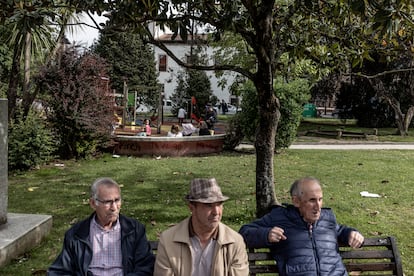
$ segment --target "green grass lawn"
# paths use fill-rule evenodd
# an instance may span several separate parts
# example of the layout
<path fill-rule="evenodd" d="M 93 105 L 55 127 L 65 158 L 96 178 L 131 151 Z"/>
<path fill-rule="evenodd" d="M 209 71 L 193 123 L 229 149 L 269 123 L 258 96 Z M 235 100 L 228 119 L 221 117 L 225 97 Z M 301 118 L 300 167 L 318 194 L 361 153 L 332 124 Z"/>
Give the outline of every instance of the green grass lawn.
<path fill-rule="evenodd" d="M 86 217 L 91 211 L 88 204 L 89 185 L 98 177 L 105 176 L 112 177 L 122 185 L 123 204 L 122 213 L 136 218 L 146 225 L 149 238 L 156 239 L 158 234 L 170 225 L 179 221 L 190 214 L 183 199 L 188 190 L 190 179 L 197 177 L 216 177 L 224 192 L 230 199 L 225 205 L 223 221 L 236 230 L 243 224 L 254 220 L 255 208 L 255 154 L 226 152 L 218 156 L 183 158 L 162 158 L 158 160 L 151 158 L 112 158 L 109 154 L 95 160 L 65 162 L 65 167 L 57 167 L 53 164 L 26 173 L 9 175 L 9 212 L 24 213 L 49 214 L 53 216 L 53 227 L 51 232 L 41 244 L 17 260 L 0 269 L 0 275 L 42 275 L 61 249 L 64 232 L 75 222 Z M 288 150 L 275 157 L 275 180 L 277 198 L 281 202 L 289 202 L 288 189 L 293 180 L 300 177 L 310 175 L 320 179 L 324 189 L 324 204 L 334 209 L 339 222 L 356 227 L 366 236 L 389 235 L 396 236 L 403 261 L 403 267 L 406 275 L 414 275 L 414 258 L 411 254 L 414 250 L 414 198 L 413 189 L 414 169 L 414 151 L 336 151 Z M 362 190 L 380 194 L 382 198 L 364 198 L 359 195 Z"/>

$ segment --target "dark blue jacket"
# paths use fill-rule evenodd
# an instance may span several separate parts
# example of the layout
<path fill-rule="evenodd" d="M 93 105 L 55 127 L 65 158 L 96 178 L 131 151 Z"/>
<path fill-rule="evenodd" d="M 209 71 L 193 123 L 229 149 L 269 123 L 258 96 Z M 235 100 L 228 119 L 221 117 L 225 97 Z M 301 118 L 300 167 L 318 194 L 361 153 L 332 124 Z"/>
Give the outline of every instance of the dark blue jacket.
<path fill-rule="evenodd" d="M 338 241 L 348 243 L 348 238 L 351 231 L 355 231 L 355 229 L 337 224 L 335 216 L 331 210 L 327 208 L 322 208 L 320 218 L 310 231 L 307 223 L 301 217 L 298 210 L 292 205 L 278 206 L 272 209 L 272 211 L 261 218 L 249 224 L 243 225 L 239 232 L 243 236 L 248 247 L 253 247 L 258 248 L 269 247 L 274 258 L 277 262 L 280 276 L 339 276 L 348 275 L 338 251 Z M 268 243 L 268 232 L 275 226 L 282 228 L 287 239 L 277 243 Z"/>
<path fill-rule="evenodd" d="M 71 227 L 65 234 L 64 242 L 62 251 L 53 264 L 49 267 L 47 275 L 93 275 L 88 270 L 90 264 L 92 259 L 92 246 L 89 240 L 90 224 L 94 214 L 92 214 L 89 218 L 78 223 Z M 145 228 L 141 223 L 134 219 L 121 215 L 120 214 L 119 219 L 121 227 L 121 240 L 122 260 L 124 275 L 153 275 L 153 269 L 155 260 L 146 237 Z"/>

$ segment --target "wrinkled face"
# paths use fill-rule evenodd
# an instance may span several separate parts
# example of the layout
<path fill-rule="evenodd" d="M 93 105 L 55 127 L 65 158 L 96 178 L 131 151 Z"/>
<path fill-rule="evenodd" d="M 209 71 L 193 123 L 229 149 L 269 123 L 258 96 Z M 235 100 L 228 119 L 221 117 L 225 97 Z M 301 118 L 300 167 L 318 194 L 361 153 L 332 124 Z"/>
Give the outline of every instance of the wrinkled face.
<path fill-rule="evenodd" d="M 189 204 L 189 207 L 192 213 L 192 221 L 194 229 L 200 229 L 203 231 L 211 231 L 218 227 L 219 222 L 221 221 L 223 208 L 223 202 L 211 203 L 204 203 L 194 202 Z"/>
<path fill-rule="evenodd" d="M 98 187 L 97 198 L 90 198 L 90 206 L 95 210 L 98 222 L 102 227 L 106 228 L 111 227 L 113 222 L 115 222 L 118 218 L 121 206 L 121 198 L 119 189 L 115 186 L 110 186 L 102 185 Z"/>
<path fill-rule="evenodd" d="M 319 219 L 323 202 L 323 195 L 322 190 L 320 186 L 317 182 L 309 181 L 301 184 L 301 189 L 302 193 L 301 196 L 293 196 L 293 202 L 294 206 L 298 208 L 301 215 L 306 222 L 313 223 Z"/>

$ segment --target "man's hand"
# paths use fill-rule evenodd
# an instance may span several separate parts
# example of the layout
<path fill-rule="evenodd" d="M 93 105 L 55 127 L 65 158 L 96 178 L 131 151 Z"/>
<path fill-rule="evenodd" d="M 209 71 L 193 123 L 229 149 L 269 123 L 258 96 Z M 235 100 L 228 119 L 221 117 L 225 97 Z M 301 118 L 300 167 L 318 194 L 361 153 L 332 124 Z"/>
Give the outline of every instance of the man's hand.
<path fill-rule="evenodd" d="M 284 234 L 284 230 L 281 228 L 277 227 L 273 227 L 269 232 L 268 237 L 269 242 L 273 243 L 278 242 L 282 240 L 286 240 L 287 238 Z"/>
<path fill-rule="evenodd" d="M 356 231 L 352 231 L 349 235 L 349 246 L 351 246 L 353 248 L 360 248 L 364 241 L 364 237 L 360 233 Z"/>

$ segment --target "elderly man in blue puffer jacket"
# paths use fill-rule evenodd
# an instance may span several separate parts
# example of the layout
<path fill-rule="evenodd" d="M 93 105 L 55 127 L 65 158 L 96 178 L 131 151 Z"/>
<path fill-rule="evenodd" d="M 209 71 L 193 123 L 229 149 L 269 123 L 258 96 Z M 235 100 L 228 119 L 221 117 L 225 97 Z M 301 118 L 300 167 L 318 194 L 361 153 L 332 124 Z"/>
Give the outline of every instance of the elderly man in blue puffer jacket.
<path fill-rule="evenodd" d="M 363 244 L 364 238 L 357 230 L 337 223 L 334 213 L 328 208 L 322 208 L 323 196 L 321 185 L 317 179 L 310 177 L 305 177 L 294 182 L 290 189 L 293 205 L 277 206 L 269 213 L 254 222 L 242 226 L 240 232 L 248 246 L 258 248 L 269 247 L 272 255 L 277 262 L 280 276 L 339 276 L 348 275 L 338 251 L 338 242 L 349 244 L 352 248 L 358 248 Z"/>

